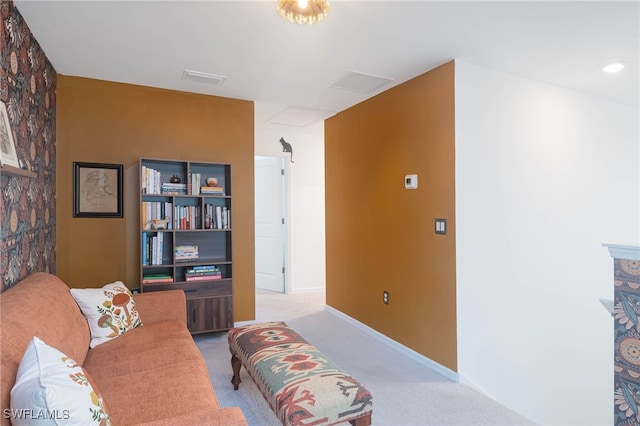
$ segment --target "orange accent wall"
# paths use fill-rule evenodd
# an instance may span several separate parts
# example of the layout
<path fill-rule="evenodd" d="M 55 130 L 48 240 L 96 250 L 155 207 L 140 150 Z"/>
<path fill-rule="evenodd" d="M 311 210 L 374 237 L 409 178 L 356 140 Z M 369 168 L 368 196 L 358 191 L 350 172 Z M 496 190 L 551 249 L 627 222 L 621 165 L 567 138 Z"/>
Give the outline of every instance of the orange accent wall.
<path fill-rule="evenodd" d="M 450 62 L 348 109 L 325 121 L 325 141 L 327 304 L 406 346 L 452 370 L 457 372 L 455 245 L 455 169 L 454 63 Z M 447 235 L 435 235 L 434 218 L 447 218 Z M 418 174 L 418 190 L 404 189 L 404 177 L 408 174 Z M 383 290 L 389 291 L 390 298 L 388 306 L 382 303 Z"/>
<path fill-rule="evenodd" d="M 233 200 L 232 217 L 233 231 L 234 321 L 250 320 L 255 318 L 254 252 L 254 102 L 68 76 L 58 75 L 57 98 L 57 157 L 56 161 L 57 223 L 57 275 L 71 287 L 97 287 L 120 279 L 130 287 L 139 287 L 140 274 L 139 259 L 138 160 L 143 157 L 228 163 L 232 164 Z M 124 218 L 73 218 L 73 161 L 124 164 Z"/>

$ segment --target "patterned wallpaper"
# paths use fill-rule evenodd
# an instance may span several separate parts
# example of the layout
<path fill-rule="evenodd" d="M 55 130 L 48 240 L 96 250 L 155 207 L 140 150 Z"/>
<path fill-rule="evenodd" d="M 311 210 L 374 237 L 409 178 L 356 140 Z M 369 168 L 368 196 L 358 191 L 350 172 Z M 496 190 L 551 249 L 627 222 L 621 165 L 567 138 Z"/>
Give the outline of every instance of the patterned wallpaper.
<path fill-rule="evenodd" d="M 640 424 L 640 271 L 640 261 L 634 260 L 614 259 L 614 292 L 615 342 L 614 369 L 615 373 L 614 386 L 614 425 L 619 426 L 628 426 Z"/>
<path fill-rule="evenodd" d="M 1 29 L 0 54 L 0 100 L 5 102 L 10 120 L 18 158 L 26 162 L 29 169 L 37 174 L 35 179 L 11 176 L 0 172 L 0 275 L 2 279 L 2 291 L 10 287 L 31 273 L 41 271 L 55 273 L 56 258 L 55 253 L 56 235 L 55 231 L 56 125 L 56 72 L 12 1 L 0 0 Z"/>

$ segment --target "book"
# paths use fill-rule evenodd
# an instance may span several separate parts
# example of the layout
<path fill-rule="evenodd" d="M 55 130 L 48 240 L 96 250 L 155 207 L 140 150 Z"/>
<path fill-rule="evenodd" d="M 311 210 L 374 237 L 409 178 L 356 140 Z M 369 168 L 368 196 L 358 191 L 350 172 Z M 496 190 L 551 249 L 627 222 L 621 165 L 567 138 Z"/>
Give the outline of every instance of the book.
<path fill-rule="evenodd" d="M 196 270 L 192 269 L 185 270 L 185 274 L 194 275 L 205 274 L 209 274 L 220 273 L 220 269 L 214 268 L 216 269 L 200 269 Z"/>
<path fill-rule="evenodd" d="M 213 269 L 218 270 L 218 267 L 214 265 L 194 265 L 196 266 L 192 266 L 190 269 L 195 271 L 198 270 L 204 270 Z"/>
<path fill-rule="evenodd" d="M 220 186 L 201 186 L 200 188 L 200 192 L 204 194 L 219 193 L 224 196 L 224 188 Z"/>
<path fill-rule="evenodd" d="M 148 241 L 146 232 L 142 232 L 142 263 L 143 265 L 147 265 L 148 260 L 147 259 L 147 251 L 148 253 L 147 247 Z"/>
<path fill-rule="evenodd" d="M 221 275 L 221 271 L 204 271 L 200 272 L 200 271 L 193 272 L 185 271 L 185 276 L 193 277 L 198 276 L 212 276 Z"/>
<path fill-rule="evenodd" d="M 171 277 L 169 278 L 154 278 L 144 279 L 143 278 L 142 283 L 148 284 L 149 283 L 171 283 L 173 282 L 173 278 Z"/>
<path fill-rule="evenodd" d="M 185 277 L 185 281 L 197 281 L 214 280 L 218 280 L 222 279 L 222 275 L 214 275 L 212 276 L 187 276 Z"/>
<path fill-rule="evenodd" d="M 182 246 L 176 246 L 174 254 L 176 260 L 183 260 L 198 259 L 198 245 L 184 245 Z"/>

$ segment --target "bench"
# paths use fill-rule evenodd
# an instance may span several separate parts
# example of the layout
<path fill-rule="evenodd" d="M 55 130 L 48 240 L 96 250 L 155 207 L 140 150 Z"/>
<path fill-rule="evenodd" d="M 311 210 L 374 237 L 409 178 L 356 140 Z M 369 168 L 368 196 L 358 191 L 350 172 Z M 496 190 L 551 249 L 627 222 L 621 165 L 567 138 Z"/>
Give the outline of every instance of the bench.
<path fill-rule="evenodd" d="M 283 322 L 267 322 L 238 327 L 231 330 L 228 337 L 233 375 L 231 382 L 236 391 L 241 383 L 240 371 L 243 366 L 283 425 L 328 425 L 348 422 L 355 426 L 367 426 L 371 424 L 372 404 L 372 394 L 356 380 L 345 372 Z"/>

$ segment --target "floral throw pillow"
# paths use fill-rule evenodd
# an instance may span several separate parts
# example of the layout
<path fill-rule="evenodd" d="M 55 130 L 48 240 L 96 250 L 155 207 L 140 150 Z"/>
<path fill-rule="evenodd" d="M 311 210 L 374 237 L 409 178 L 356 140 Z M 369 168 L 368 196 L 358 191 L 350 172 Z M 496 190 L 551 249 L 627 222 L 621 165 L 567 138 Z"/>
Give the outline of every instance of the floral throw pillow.
<path fill-rule="evenodd" d="M 11 391 L 11 425 L 96 425 L 105 426 L 111 424 L 102 398 L 95 384 L 86 371 L 73 360 L 58 350 L 48 345 L 37 337 L 34 337 L 28 346 L 19 366 L 15 384 Z"/>
<path fill-rule="evenodd" d="M 88 322 L 91 334 L 90 348 L 93 348 L 119 336 L 143 324 L 135 307 L 135 302 L 129 289 L 122 282 L 118 281 L 107 285 L 102 288 L 70 289 L 71 293 Z"/>

